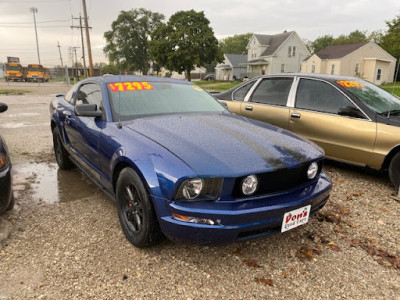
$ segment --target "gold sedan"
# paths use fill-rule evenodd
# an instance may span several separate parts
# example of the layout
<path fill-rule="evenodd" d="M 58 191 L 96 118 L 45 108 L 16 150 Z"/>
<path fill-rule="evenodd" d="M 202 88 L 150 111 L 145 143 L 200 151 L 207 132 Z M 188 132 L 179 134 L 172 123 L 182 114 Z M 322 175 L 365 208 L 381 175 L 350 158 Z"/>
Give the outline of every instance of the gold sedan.
<path fill-rule="evenodd" d="M 282 74 L 257 77 L 225 92 L 216 95 L 217 99 L 226 104 L 231 112 L 250 118 L 262 121 L 287 129 L 303 136 L 314 142 L 323 148 L 328 158 L 356 165 L 369 167 L 378 170 L 388 170 L 390 179 L 397 189 L 400 184 L 400 99 L 374 85 L 359 78 L 311 74 Z"/>

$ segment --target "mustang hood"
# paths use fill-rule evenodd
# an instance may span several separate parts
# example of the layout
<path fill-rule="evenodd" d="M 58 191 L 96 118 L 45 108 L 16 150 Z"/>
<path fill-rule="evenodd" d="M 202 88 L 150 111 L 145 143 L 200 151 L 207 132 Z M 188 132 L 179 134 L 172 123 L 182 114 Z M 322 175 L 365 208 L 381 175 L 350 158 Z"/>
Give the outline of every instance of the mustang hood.
<path fill-rule="evenodd" d="M 172 115 L 137 119 L 123 125 L 154 141 L 178 157 L 195 171 L 198 175 L 213 176 L 235 175 L 239 176 L 251 173 L 259 173 L 281 169 L 296 167 L 305 162 L 323 157 L 323 152 L 307 141 L 288 131 L 266 124 L 256 124 L 244 118 L 233 115 L 223 114 L 204 115 Z"/>

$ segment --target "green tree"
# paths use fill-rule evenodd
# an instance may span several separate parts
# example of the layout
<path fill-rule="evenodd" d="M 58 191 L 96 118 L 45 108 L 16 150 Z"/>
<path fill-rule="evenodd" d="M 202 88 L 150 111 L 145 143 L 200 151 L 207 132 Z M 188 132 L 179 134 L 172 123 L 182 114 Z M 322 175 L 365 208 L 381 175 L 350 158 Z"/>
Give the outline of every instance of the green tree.
<path fill-rule="evenodd" d="M 358 30 L 352 32 L 347 35 L 343 35 L 343 34 L 336 38 L 335 38 L 333 43 L 334 45 L 349 44 L 365 42 L 369 41 L 366 35 L 366 32 L 363 32 Z"/>
<path fill-rule="evenodd" d="M 240 54 L 247 53 L 247 49 L 246 48 L 250 39 L 251 38 L 253 34 L 251 33 L 248 33 L 244 34 L 240 34 L 225 38 L 220 41 L 220 47 L 223 54 Z"/>
<path fill-rule="evenodd" d="M 114 63 L 110 63 L 109 65 L 102 65 L 100 69 L 101 70 L 101 74 L 111 74 L 116 75 L 120 74 L 120 69 L 118 65 Z"/>
<path fill-rule="evenodd" d="M 377 31 L 372 31 L 368 36 L 368 41 L 373 42 L 379 45 L 380 43 L 381 45 L 382 39 L 384 34 L 382 30 L 375 30 Z"/>
<path fill-rule="evenodd" d="M 324 48 L 333 44 L 334 43 L 334 39 L 332 35 L 325 35 L 323 36 L 318 38 L 313 42 L 308 43 L 309 51 L 312 53 L 316 53 Z"/>
<path fill-rule="evenodd" d="M 122 11 L 117 18 L 111 25 L 111 30 L 104 33 L 104 36 L 106 40 L 106 45 L 103 50 L 109 59 L 111 63 L 116 63 L 120 65 L 123 70 L 140 70 L 143 74 L 147 74 L 149 69 L 149 63 L 151 58 L 148 52 L 150 35 L 155 28 L 160 24 L 165 17 L 159 13 L 154 13 L 145 9 L 141 8 L 128 11 Z"/>
<path fill-rule="evenodd" d="M 186 72 L 186 76 L 187 80 L 191 80 L 190 72 L 195 69 L 195 66 L 200 67 L 215 61 L 222 61 L 222 56 L 219 50 L 218 42 L 211 27 L 209 25 L 209 20 L 205 17 L 204 12 L 198 12 L 192 10 L 188 11 L 180 11 L 171 16 L 167 24 L 159 24 L 152 34 L 149 49 L 152 56 L 158 64 L 165 67 L 171 71 Z"/>
<path fill-rule="evenodd" d="M 388 26 L 388 29 L 384 35 L 382 36 L 380 46 L 398 60 L 400 60 L 400 15 L 397 16 L 397 17 L 390 21 L 386 21 L 386 25 Z M 394 81 L 399 81 L 400 79 L 400 73 L 396 71 L 397 77 Z"/>
<path fill-rule="evenodd" d="M 307 45 L 311 53 L 315 53 L 319 51 L 328 46 L 332 45 L 351 44 L 356 43 L 367 42 L 375 38 L 379 37 L 377 32 L 373 33 L 367 37 L 366 32 L 358 31 L 360 30 L 355 30 L 347 35 L 343 34 L 335 38 L 331 35 L 325 35 L 316 39 L 314 42 L 309 42 Z"/>
<path fill-rule="evenodd" d="M 380 46 L 393 56 L 398 59 L 400 58 L 400 16 L 399 14 L 396 18 L 390 21 L 386 21 L 386 23 L 388 27 L 388 29 L 384 35 L 382 36 Z"/>

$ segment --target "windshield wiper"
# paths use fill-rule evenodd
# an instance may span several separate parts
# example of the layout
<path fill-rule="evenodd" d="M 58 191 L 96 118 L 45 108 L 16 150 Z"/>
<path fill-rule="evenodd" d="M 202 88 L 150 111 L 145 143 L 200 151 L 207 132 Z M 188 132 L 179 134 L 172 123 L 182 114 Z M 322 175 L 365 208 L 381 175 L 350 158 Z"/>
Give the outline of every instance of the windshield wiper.
<path fill-rule="evenodd" d="M 387 116 L 385 117 L 389 119 L 392 115 L 398 115 L 400 114 L 400 110 L 391 110 L 384 112 L 380 113 L 380 115 Z"/>

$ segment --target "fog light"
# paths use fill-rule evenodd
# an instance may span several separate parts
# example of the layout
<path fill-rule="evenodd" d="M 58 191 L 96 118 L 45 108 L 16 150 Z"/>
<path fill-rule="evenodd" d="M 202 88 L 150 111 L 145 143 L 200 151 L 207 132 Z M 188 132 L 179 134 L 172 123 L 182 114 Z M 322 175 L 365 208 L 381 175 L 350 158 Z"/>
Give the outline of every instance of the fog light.
<path fill-rule="evenodd" d="M 317 163 L 318 162 L 313 162 L 313 164 L 312 162 L 308 168 L 307 173 L 308 180 L 309 179 L 311 180 L 315 178 L 318 173 L 319 169 L 319 167 Z"/>
<path fill-rule="evenodd" d="M 258 179 L 256 175 L 249 175 L 243 180 L 242 185 L 242 191 L 244 195 L 248 196 L 254 194 L 254 193 L 257 189 L 258 185 Z"/>
<path fill-rule="evenodd" d="M 215 220 L 210 219 L 194 217 L 189 216 L 185 216 L 173 213 L 172 212 L 172 217 L 177 220 L 180 221 L 190 223 L 200 224 L 213 225 L 220 224 L 221 221 L 219 220 L 213 221 Z"/>

